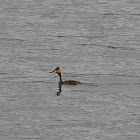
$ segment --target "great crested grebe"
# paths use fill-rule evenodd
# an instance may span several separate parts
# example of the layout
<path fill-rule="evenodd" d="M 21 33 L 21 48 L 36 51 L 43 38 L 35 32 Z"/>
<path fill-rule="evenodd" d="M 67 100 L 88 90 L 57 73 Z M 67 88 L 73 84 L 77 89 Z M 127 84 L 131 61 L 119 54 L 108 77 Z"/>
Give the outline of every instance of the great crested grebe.
<path fill-rule="evenodd" d="M 56 68 L 56 69 L 49 73 L 53 73 L 54 72 L 58 74 L 59 76 L 59 84 L 68 85 L 81 85 L 82 83 L 78 81 L 69 80 L 67 81 L 62 81 L 61 73 L 59 67 Z"/>

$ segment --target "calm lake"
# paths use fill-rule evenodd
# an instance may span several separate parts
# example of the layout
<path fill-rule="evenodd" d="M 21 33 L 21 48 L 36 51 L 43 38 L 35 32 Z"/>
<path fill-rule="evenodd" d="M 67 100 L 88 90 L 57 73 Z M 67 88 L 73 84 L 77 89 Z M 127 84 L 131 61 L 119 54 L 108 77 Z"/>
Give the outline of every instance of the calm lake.
<path fill-rule="evenodd" d="M 4 140 L 93 140 L 140 140 L 140 0 L 0 0 L 0 139 Z M 54 73 L 48 73 L 59 66 L 61 71 L 63 80 L 76 80 L 84 83 L 78 86 L 62 85 L 60 90 L 58 83 L 58 75 Z"/>

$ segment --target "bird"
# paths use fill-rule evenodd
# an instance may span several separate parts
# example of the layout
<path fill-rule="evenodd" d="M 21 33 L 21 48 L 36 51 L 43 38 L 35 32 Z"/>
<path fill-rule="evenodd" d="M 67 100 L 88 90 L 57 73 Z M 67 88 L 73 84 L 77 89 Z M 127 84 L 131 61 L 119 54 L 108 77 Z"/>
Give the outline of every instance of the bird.
<path fill-rule="evenodd" d="M 54 72 L 58 74 L 59 78 L 59 84 L 62 85 L 81 85 L 82 83 L 78 81 L 71 80 L 65 81 L 62 80 L 61 72 L 58 66 L 56 69 L 55 69 L 51 72 L 49 73 L 54 73 Z"/>

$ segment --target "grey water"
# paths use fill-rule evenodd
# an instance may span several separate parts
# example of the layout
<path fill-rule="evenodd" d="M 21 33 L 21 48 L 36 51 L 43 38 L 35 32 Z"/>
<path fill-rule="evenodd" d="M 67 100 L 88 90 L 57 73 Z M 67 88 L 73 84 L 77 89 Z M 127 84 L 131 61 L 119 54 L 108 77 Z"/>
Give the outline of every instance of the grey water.
<path fill-rule="evenodd" d="M 0 0 L 0 140 L 35 140 L 37 139 L 50 140 L 140 140 L 140 0 L 59 0 Z M 58 65 L 62 73 L 63 80 L 76 80 L 82 82 L 82 85 L 76 86 L 62 85 L 61 92 L 58 85 L 58 77 L 56 73 L 48 73 L 55 69 Z"/>

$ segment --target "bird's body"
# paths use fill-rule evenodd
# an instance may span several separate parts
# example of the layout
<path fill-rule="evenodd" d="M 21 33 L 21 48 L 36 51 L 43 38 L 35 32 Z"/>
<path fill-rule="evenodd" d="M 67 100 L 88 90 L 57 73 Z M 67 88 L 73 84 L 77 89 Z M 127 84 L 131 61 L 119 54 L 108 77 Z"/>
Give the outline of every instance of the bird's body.
<path fill-rule="evenodd" d="M 81 85 L 82 83 L 78 81 L 71 80 L 65 81 L 62 80 L 61 73 L 59 67 L 58 67 L 53 71 L 51 71 L 57 73 L 59 76 L 59 84 L 60 84 L 63 85 L 61 84 L 66 85 Z"/>
<path fill-rule="evenodd" d="M 62 82 L 62 84 L 67 85 L 79 85 L 83 84 L 78 81 L 69 80 L 67 81 Z"/>

